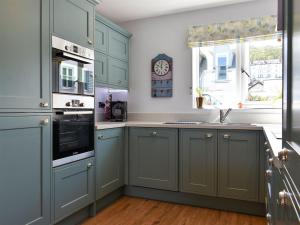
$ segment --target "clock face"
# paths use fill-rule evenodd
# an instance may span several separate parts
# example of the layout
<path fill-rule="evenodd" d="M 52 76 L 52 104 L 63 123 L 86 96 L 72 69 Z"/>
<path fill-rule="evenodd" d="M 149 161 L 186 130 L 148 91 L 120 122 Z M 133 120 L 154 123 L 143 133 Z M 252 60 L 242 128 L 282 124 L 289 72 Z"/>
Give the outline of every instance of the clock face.
<path fill-rule="evenodd" d="M 157 75 L 162 76 L 166 75 L 169 72 L 170 68 L 169 63 L 165 60 L 158 60 L 154 65 L 154 71 Z"/>

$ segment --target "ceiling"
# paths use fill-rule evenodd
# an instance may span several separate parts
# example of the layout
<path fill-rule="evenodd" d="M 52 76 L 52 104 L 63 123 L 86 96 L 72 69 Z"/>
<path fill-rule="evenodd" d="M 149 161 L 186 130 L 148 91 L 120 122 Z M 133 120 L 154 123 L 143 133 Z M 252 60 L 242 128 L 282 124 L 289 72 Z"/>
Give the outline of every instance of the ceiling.
<path fill-rule="evenodd" d="M 96 8 L 99 13 L 115 22 L 121 23 L 124 22 L 139 19 L 158 16 L 200 9 L 238 3 L 243 2 L 250 1 L 254 0 L 102 0 L 100 4 Z"/>

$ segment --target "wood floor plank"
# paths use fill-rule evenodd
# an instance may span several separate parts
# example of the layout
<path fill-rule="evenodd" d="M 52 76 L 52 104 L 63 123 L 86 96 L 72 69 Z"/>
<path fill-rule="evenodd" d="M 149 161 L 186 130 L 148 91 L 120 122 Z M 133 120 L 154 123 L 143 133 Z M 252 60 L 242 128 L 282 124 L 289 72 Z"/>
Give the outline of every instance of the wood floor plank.
<path fill-rule="evenodd" d="M 258 217 L 241 214 L 222 211 L 175 204 L 157 201 L 129 197 L 125 196 L 99 213 L 94 217 L 86 221 L 83 225 L 266 225 L 266 220 L 262 217 Z"/>

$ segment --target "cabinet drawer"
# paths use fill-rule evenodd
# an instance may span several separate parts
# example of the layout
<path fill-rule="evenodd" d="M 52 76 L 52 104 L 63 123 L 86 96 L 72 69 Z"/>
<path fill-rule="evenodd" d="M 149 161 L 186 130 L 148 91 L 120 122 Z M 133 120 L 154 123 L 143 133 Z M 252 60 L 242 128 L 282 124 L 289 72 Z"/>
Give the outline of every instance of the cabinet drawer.
<path fill-rule="evenodd" d="M 116 58 L 123 60 L 128 61 L 128 55 L 129 57 L 128 50 L 128 38 L 119 33 L 115 31 L 110 29 L 109 32 L 109 55 Z"/>
<path fill-rule="evenodd" d="M 54 168 L 54 207 L 55 223 L 92 203 L 94 199 L 94 158 L 91 158 L 79 161 L 59 167 Z"/>

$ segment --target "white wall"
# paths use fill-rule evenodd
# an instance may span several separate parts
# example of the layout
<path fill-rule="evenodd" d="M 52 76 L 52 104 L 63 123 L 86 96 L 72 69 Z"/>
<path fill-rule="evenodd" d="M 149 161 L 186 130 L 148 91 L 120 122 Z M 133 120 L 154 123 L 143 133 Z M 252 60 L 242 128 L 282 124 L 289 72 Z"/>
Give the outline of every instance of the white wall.
<path fill-rule="evenodd" d="M 199 10 L 191 12 L 170 15 L 127 22 L 121 25 L 133 34 L 130 45 L 130 89 L 128 99 L 128 109 L 129 113 L 190 113 L 199 112 L 192 108 L 192 97 L 190 91 L 192 84 L 192 51 L 187 46 L 187 33 L 189 25 L 197 25 L 224 22 L 230 20 L 237 20 L 266 15 L 276 15 L 277 0 L 255 0 L 257 1 L 208 9 Z M 172 98 L 151 98 L 151 59 L 160 53 L 165 53 L 173 58 L 174 67 L 173 68 L 174 89 Z"/>

